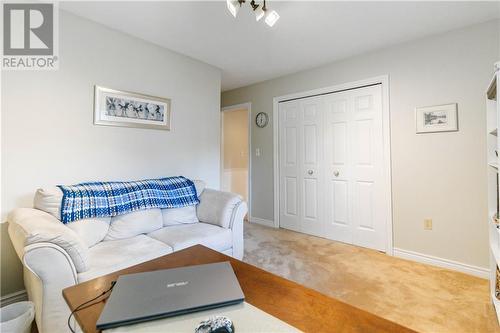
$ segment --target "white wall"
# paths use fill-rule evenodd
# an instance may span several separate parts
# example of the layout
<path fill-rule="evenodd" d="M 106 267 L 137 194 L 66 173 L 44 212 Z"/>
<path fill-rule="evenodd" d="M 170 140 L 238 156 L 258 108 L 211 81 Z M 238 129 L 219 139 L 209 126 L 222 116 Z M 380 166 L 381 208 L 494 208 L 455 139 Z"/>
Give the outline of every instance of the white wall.
<path fill-rule="evenodd" d="M 66 184 L 94 180 L 132 180 L 153 177 L 180 175 L 205 180 L 210 187 L 219 187 L 220 179 L 220 71 L 211 66 L 61 11 L 60 18 L 60 67 L 58 71 L 2 72 L 2 202 L 1 219 L 5 222 L 6 214 L 15 207 L 31 207 L 34 191 L 39 187 L 57 184 Z M 96 84 L 111 88 L 170 98 L 172 102 L 172 131 L 97 126 L 93 126 L 93 87 Z M 4 224 L 2 230 L 2 294 L 22 289 L 22 282 L 18 261 L 12 253 Z"/>
<path fill-rule="evenodd" d="M 253 117 L 262 110 L 272 116 L 273 97 L 345 83 L 386 74 L 390 75 L 390 91 L 394 242 L 395 247 L 482 267 L 488 267 L 487 237 L 485 91 L 492 74 L 493 63 L 499 60 L 499 21 L 495 21 L 399 45 L 324 66 L 223 93 L 222 105 L 227 106 L 248 102 L 252 103 Z M 252 217 L 273 221 L 273 131 L 272 124 L 264 129 L 258 129 L 252 125 L 252 149 L 261 148 L 261 157 L 252 157 Z M 414 107 L 451 103 L 459 103 L 459 133 L 415 134 Z M 423 218 L 433 218 L 435 228 L 429 232 L 423 229 Z"/>

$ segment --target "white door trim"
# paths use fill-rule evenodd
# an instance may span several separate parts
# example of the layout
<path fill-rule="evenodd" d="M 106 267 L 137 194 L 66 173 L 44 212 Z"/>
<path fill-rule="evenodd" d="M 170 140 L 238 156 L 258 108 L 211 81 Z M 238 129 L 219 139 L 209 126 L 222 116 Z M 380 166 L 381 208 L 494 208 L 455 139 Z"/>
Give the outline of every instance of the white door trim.
<path fill-rule="evenodd" d="M 252 165 L 252 147 L 251 143 L 252 135 L 252 123 L 251 102 L 244 103 L 223 107 L 221 108 L 220 127 L 220 134 L 221 132 L 220 141 L 220 179 L 222 184 L 224 168 L 223 161 L 224 154 L 223 145 L 223 119 L 222 112 L 228 112 L 237 110 L 246 109 L 248 114 L 248 166 L 247 187 L 248 195 L 247 193 L 248 200 L 247 204 L 248 208 L 248 217 L 250 218 L 252 210 L 251 211 L 252 193 L 251 175 Z"/>
<path fill-rule="evenodd" d="M 393 256 L 393 216 L 392 211 L 391 150 L 390 140 L 391 134 L 390 124 L 389 85 L 389 74 L 358 81 L 346 83 L 328 87 L 285 95 L 273 98 L 273 111 L 272 115 L 273 135 L 273 149 L 274 187 L 274 227 L 279 229 L 279 202 L 280 198 L 279 183 L 279 127 L 278 104 L 284 101 L 318 95 L 332 93 L 344 90 L 354 89 L 377 84 L 381 84 L 382 88 L 383 135 L 384 145 L 384 170 L 386 170 L 386 182 L 385 186 L 386 192 L 386 199 L 388 203 L 388 212 L 386 248 L 386 254 Z"/>

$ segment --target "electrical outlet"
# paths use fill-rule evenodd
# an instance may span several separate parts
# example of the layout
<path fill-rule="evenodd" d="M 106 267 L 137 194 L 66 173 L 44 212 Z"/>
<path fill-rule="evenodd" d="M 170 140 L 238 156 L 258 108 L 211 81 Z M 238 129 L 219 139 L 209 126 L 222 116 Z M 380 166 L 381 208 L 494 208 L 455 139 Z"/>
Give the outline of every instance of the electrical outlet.
<path fill-rule="evenodd" d="M 433 222 L 432 219 L 424 219 L 424 230 L 432 230 L 433 226 L 433 224 L 432 226 Z"/>

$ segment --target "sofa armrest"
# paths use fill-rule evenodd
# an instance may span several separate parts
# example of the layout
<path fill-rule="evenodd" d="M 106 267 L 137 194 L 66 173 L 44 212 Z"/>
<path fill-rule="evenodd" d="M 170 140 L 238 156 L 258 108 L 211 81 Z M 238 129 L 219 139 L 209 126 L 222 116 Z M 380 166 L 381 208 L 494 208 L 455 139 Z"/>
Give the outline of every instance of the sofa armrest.
<path fill-rule="evenodd" d="M 242 260 L 244 253 L 244 219 L 248 211 L 248 208 L 246 202 L 242 201 L 234 208 L 231 226 L 232 232 L 232 256 L 238 260 Z"/>
<path fill-rule="evenodd" d="M 27 208 L 17 208 L 8 217 L 9 226 L 8 231 L 17 254 L 23 260 L 27 246 L 39 243 L 48 243 L 56 245 L 64 250 L 69 256 L 77 272 L 85 272 L 88 268 L 88 249 L 82 240 L 74 231 L 67 227 L 51 215 L 40 210 Z"/>
<path fill-rule="evenodd" d="M 77 284 L 77 273 L 72 260 L 69 255 L 64 249 L 57 245 L 52 243 L 41 242 L 26 246 L 23 257 L 24 275 L 24 282 L 30 300 L 34 302 L 35 306 L 35 317 L 39 333 L 62 332 L 68 332 L 67 321 L 70 311 L 62 295 L 62 289 Z M 72 326 L 76 326 L 73 321 Z"/>
<path fill-rule="evenodd" d="M 233 193 L 214 190 L 212 189 L 205 189 L 199 197 L 200 203 L 197 207 L 197 213 L 198 219 L 202 222 L 220 226 L 221 227 L 228 229 L 232 227 L 235 208 L 241 203 L 243 202 L 241 196 Z"/>

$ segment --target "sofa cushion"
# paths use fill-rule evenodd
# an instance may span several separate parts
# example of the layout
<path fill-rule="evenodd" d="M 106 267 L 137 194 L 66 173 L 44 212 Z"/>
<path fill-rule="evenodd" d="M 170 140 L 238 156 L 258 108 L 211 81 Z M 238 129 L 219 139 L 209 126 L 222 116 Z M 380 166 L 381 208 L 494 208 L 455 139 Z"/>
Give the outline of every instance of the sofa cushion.
<path fill-rule="evenodd" d="M 144 235 L 139 235 L 134 237 L 126 239 L 101 242 L 89 249 L 89 260 L 90 268 L 88 271 L 78 274 L 78 279 L 80 283 L 97 277 L 141 263 L 173 252 L 171 247 L 164 243 Z"/>
<path fill-rule="evenodd" d="M 111 219 L 112 218 L 106 217 L 102 218 L 92 218 L 81 220 L 76 221 L 66 224 L 66 226 L 76 232 L 87 246 L 90 247 L 102 241 L 106 235 L 107 235 Z"/>
<path fill-rule="evenodd" d="M 183 224 L 194 223 L 199 222 L 197 217 L 196 206 L 187 206 L 187 207 L 164 209 L 162 209 L 163 226 L 167 226 Z"/>
<path fill-rule="evenodd" d="M 38 189 L 35 193 L 34 200 L 34 208 L 36 208 L 50 214 L 59 220 L 61 220 L 61 205 L 63 193 L 59 187 L 55 186 L 49 186 L 51 187 L 42 188 Z"/>
<path fill-rule="evenodd" d="M 87 247 L 90 247 L 103 240 L 107 233 L 109 228 L 110 218 L 90 218 L 69 223 L 66 225 L 80 236 Z M 41 188 L 36 191 L 34 198 L 34 208 L 41 210 L 53 216 L 60 221 L 61 217 L 61 204 L 63 193 L 57 186 L 50 186 L 52 187 Z"/>
<path fill-rule="evenodd" d="M 168 226 L 182 224 L 199 222 L 197 217 L 196 206 L 195 205 L 186 207 L 176 208 L 162 209 L 163 222 L 163 226 Z M 205 189 L 205 182 L 198 180 L 193 180 L 196 190 L 198 198 Z"/>
<path fill-rule="evenodd" d="M 145 210 L 141 210 L 125 214 L 112 217 L 108 232 L 104 239 L 105 241 L 130 238 L 141 234 L 145 234 L 161 228 L 163 227 L 163 222 L 161 209 L 149 209 Z"/>
<path fill-rule="evenodd" d="M 176 251 L 195 245 L 200 244 L 218 251 L 223 251 L 232 247 L 232 237 L 231 230 L 208 224 L 202 223 L 195 223 L 193 224 L 186 224 L 166 227 L 148 234 L 148 236 L 160 241 L 170 246 Z"/>
<path fill-rule="evenodd" d="M 41 210 L 50 214 L 55 217 L 59 220 L 61 220 L 61 205 L 63 196 L 63 192 L 59 187 L 55 186 L 48 186 L 50 187 L 41 188 L 36 191 L 34 198 L 34 208 Z M 204 181 L 200 180 L 193 180 L 196 190 L 198 196 L 200 196 L 204 190 L 206 185 Z"/>
<path fill-rule="evenodd" d="M 197 207 L 197 213 L 198 219 L 202 222 L 208 223 L 225 228 L 231 228 L 231 223 L 232 215 L 235 207 L 242 202 L 242 197 L 234 193 L 218 191 L 210 189 L 205 189 L 200 197 L 200 203 Z"/>

